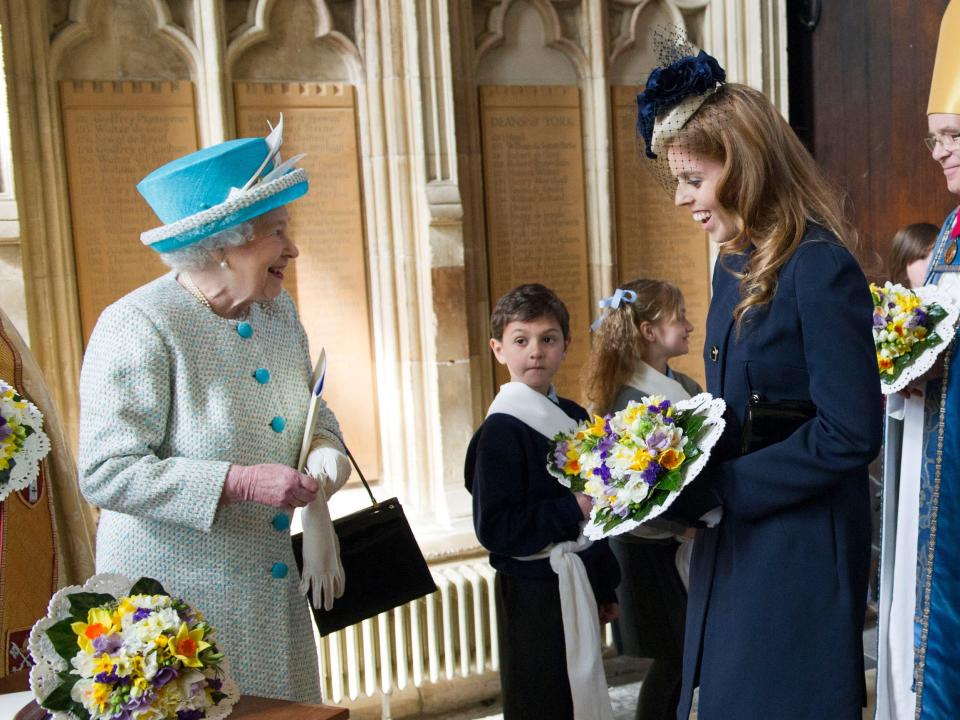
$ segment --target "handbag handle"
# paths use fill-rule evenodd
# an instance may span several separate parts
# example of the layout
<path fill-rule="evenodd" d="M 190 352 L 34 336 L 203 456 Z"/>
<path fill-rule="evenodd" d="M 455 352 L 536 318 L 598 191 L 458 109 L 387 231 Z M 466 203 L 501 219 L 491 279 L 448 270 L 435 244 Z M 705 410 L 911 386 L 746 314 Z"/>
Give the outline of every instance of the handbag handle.
<path fill-rule="evenodd" d="M 368 483 L 358 463 L 343 440 L 338 434 L 338 438 L 342 445 L 347 456 L 356 470 L 369 496 L 374 507 L 376 507 L 380 504 L 376 500 Z"/>

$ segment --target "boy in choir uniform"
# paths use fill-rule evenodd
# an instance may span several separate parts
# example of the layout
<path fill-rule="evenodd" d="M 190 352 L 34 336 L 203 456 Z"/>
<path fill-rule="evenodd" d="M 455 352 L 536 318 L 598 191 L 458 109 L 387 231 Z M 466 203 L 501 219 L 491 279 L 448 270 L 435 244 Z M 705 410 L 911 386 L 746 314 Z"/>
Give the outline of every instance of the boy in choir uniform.
<path fill-rule="evenodd" d="M 581 493 L 572 493 L 547 472 L 548 443 L 557 433 L 570 431 L 589 415 L 576 402 L 558 397 L 552 383 L 570 343 L 569 312 L 556 295 L 541 284 L 525 284 L 510 291 L 498 301 L 491 318 L 492 334 L 490 345 L 497 360 L 508 368 L 511 381 L 503 385 L 469 446 L 465 466 L 466 488 L 472 493 L 474 524 L 479 540 L 490 553 L 490 561 L 496 571 L 495 588 L 504 719 L 613 718 L 600 655 L 599 624 L 613 620 L 617 612 L 615 589 L 619 581 L 619 567 L 605 540 L 592 543 L 581 535 L 581 527 L 591 508 L 592 499 Z"/>

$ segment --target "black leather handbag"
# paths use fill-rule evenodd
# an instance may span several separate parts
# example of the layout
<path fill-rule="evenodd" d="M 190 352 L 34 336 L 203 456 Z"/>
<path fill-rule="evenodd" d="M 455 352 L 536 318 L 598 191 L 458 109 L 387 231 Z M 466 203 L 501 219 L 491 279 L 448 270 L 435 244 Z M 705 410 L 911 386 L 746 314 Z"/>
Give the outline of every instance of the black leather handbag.
<path fill-rule="evenodd" d="M 813 403 L 795 400 L 767 401 L 754 394 L 747 404 L 743 428 L 741 453 L 745 455 L 787 439 L 791 435 L 802 425 L 816 416 L 817 408 Z"/>
<path fill-rule="evenodd" d="M 323 636 L 362 621 L 436 591 L 437 587 L 397 498 L 377 502 L 363 474 L 348 448 L 346 453 L 355 468 L 372 502 L 372 506 L 333 521 L 334 529 L 338 537 L 345 582 L 344 594 L 335 601 L 331 611 L 311 608 L 319 633 Z M 302 573 L 302 532 L 291 536 L 298 570 Z"/>

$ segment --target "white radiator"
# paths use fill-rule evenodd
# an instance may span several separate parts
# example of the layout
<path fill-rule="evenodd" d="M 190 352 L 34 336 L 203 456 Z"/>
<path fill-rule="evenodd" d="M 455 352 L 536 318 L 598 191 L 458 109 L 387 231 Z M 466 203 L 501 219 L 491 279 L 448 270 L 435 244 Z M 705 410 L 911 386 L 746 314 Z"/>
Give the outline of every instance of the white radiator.
<path fill-rule="evenodd" d="M 437 683 L 500 669 L 494 594 L 494 572 L 485 558 L 431 567 L 438 592 L 317 640 L 322 692 L 325 700 L 334 704 L 380 693 L 387 697 L 411 684 L 418 688 L 428 681 Z M 611 625 L 606 625 L 604 639 L 605 645 L 612 644 Z"/>
<path fill-rule="evenodd" d="M 346 698 L 354 700 L 363 695 L 372 696 L 379 691 L 386 695 L 411 685 L 419 687 L 427 680 L 436 683 L 498 669 L 497 628 L 493 589 L 494 571 L 484 559 L 430 568 L 438 589 L 435 593 L 317 640 L 323 697 L 336 704 Z"/>

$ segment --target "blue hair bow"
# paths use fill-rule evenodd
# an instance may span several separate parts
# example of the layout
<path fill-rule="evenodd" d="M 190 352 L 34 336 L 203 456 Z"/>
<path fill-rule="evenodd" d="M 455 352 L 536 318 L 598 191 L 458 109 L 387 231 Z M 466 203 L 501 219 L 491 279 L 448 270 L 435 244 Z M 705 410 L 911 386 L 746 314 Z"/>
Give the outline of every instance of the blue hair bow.
<path fill-rule="evenodd" d="M 623 301 L 631 304 L 637 300 L 637 293 L 634 291 L 617 288 L 612 295 L 599 301 L 598 306 L 601 310 L 607 309 L 614 310 L 618 309 Z M 597 331 L 606 316 L 603 312 L 591 326 L 591 331 Z"/>

